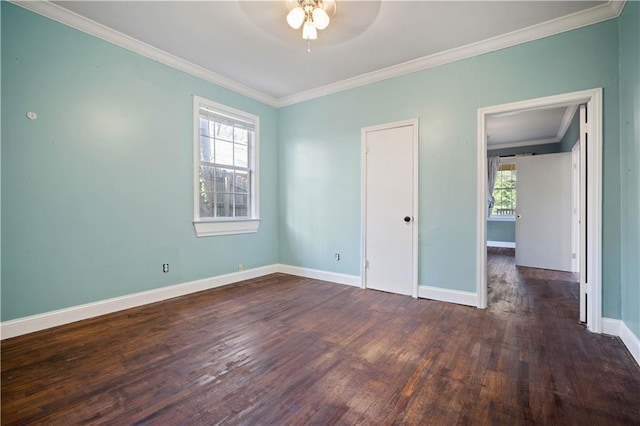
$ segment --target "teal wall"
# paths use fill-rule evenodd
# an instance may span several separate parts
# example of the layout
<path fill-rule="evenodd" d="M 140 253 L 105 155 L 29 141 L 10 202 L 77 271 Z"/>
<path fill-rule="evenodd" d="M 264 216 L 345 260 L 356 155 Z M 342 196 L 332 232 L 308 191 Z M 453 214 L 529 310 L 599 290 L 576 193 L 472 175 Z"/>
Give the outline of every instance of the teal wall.
<path fill-rule="evenodd" d="M 618 33 L 616 20 L 606 22 L 495 52 L 372 84 L 283 108 L 280 113 L 280 261 L 283 263 L 359 275 L 361 209 L 360 196 L 360 128 L 416 117 L 420 120 L 420 149 L 419 284 L 475 292 L 476 286 L 476 164 L 476 114 L 480 107 L 599 87 L 604 87 L 604 165 L 603 310 L 606 317 L 620 318 L 620 220 L 618 59 L 617 55 Z M 334 262 L 331 256 L 334 251 L 341 251 L 343 262 Z"/>
<path fill-rule="evenodd" d="M 236 271 L 239 262 L 248 268 L 278 263 L 278 147 L 277 110 L 2 1 L 2 271 L 2 321 L 99 300 Z M 193 227 L 192 98 L 193 93 L 257 115 L 261 118 L 260 173 L 262 222 L 257 234 L 196 238 Z M 25 115 L 29 110 L 38 113 L 38 119 L 30 122 Z M 161 264 L 170 263 L 170 273 L 162 274 Z"/>
<path fill-rule="evenodd" d="M 632 1 L 627 3 L 619 20 L 620 42 L 620 132 L 621 146 L 620 150 L 621 162 L 620 172 L 621 184 L 621 233 L 622 259 L 621 263 L 622 319 L 631 331 L 640 339 L 640 173 L 639 169 L 640 165 L 640 3 Z"/>
<path fill-rule="evenodd" d="M 638 222 L 638 108 L 637 51 L 637 2 L 628 2 L 622 18 L 457 62 L 327 96 L 277 110 L 9 4 L 2 2 L 2 122 L 1 191 L 2 321 L 234 271 L 240 262 L 249 268 L 277 262 L 355 275 L 359 275 L 360 239 L 360 128 L 415 117 L 420 119 L 420 201 L 419 284 L 466 291 L 476 291 L 476 114 L 479 107 L 598 87 L 604 87 L 603 315 L 622 319 L 638 333 Z M 196 239 L 192 224 L 192 98 L 193 93 L 261 116 L 261 227 L 257 234 Z M 618 36 L 625 59 L 618 74 Z M 37 112 L 40 118 L 30 122 L 24 115 L 29 111 Z M 161 263 L 171 264 L 171 273 L 162 275 Z M 341 253 L 341 262 L 332 259 L 335 252 Z"/>
<path fill-rule="evenodd" d="M 501 221 L 487 220 L 487 241 L 510 242 L 515 243 L 515 221 Z"/>

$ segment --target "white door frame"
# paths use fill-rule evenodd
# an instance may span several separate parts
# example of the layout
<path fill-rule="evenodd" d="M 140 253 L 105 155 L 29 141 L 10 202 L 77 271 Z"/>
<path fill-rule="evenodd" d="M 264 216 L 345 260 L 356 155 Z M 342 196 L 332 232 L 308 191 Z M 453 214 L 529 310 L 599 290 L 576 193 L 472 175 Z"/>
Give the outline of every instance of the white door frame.
<path fill-rule="evenodd" d="M 413 186 L 412 237 L 412 251 L 413 255 L 412 264 L 412 297 L 418 298 L 418 238 L 419 222 L 418 217 L 419 193 L 418 189 L 419 179 L 418 165 L 419 145 L 418 118 L 407 120 L 367 127 L 361 129 L 361 237 L 361 287 L 366 289 L 366 216 L 367 163 L 366 158 L 366 138 L 368 132 L 377 131 L 407 126 L 413 126 Z"/>
<path fill-rule="evenodd" d="M 592 332 L 600 333 L 602 318 L 602 153 L 602 130 L 603 126 L 602 105 L 602 88 L 587 90 L 504 104 L 479 108 L 477 114 L 477 268 L 477 308 L 487 308 L 487 273 L 486 232 L 487 210 L 486 206 L 487 168 L 486 115 L 523 110 L 556 107 L 579 103 L 588 103 L 587 115 L 589 140 L 582 149 L 588 151 L 586 170 L 588 170 L 587 181 L 587 201 L 586 212 L 588 219 L 586 232 L 587 238 L 587 248 L 580 256 L 586 256 L 587 269 L 580 273 L 586 273 L 588 278 L 587 327 Z"/>
<path fill-rule="evenodd" d="M 578 138 L 571 150 L 572 158 L 572 205 L 571 228 L 571 247 L 572 255 L 571 266 L 572 272 L 577 273 L 580 269 L 580 243 L 581 245 L 580 230 L 581 214 L 580 209 L 581 197 L 580 195 L 583 190 L 580 177 L 580 164 L 581 160 L 580 155 L 580 138 Z M 575 112 L 579 114 L 579 111 Z"/>

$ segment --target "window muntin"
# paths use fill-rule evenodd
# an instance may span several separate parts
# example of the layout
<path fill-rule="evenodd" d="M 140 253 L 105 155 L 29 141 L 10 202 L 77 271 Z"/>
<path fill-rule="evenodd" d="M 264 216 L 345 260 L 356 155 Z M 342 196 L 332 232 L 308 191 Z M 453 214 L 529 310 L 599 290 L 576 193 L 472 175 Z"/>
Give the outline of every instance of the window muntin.
<path fill-rule="evenodd" d="M 517 180 L 516 165 L 514 161 L 505 161 L 501 160 L 496 176 L 495 184 L 493 193 L 494 203 L 491 212 L 491 217 L 515 217 L 516 207 L 516 200 L 517 196 L 516 189 Z"/>
<path fill-rule="evenodd" d="M 259 117 L 198 97 L 194 96 L 195 135 L 194 140 L 194 222 L 198 235 L 202 236 L 198 230 L 202 223 L 227 222 L 223 232 L 219 233 L 215 231 L 207 232 L 203 235 L 215 235 L 232 233 L 253 232 L 257 231 L 258 212 L 257 157 Z M 235 221 L 255 221 L 255 229 L 246 223 L 239 225 L 239 232 L 233 232 L 234 226 L 227 223 Z M 246 230 L 247 226 L 254 230 Z"/>

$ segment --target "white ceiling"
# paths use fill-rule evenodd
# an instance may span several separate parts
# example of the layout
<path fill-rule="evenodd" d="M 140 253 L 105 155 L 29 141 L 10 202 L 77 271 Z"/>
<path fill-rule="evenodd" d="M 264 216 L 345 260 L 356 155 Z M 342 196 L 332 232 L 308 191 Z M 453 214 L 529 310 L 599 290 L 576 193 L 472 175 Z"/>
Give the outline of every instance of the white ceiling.
<path fill-rule="evenodd" d="M 283 1 L 92 1 L 16 2 L 22 6 L 236 91 L 275 106 L 281 106 L 490 51 L 612 18 L 619 14 L 624 2 L 580 1 L 358 1 L 337 0 L 337 11 L 330 24 L 311 45 L 312 53 L 308 54 L 300 32 L 289 28 L 285 19 L 287 9 Z"/>
<path fill-rule="evenodd" d="M 492 150 L 496 149 L 535 145 L 560 142 L 566 132 L 577 109 L 577 105 L 513 112 L 488 116 L 486 120 L 487 148 Z"/>

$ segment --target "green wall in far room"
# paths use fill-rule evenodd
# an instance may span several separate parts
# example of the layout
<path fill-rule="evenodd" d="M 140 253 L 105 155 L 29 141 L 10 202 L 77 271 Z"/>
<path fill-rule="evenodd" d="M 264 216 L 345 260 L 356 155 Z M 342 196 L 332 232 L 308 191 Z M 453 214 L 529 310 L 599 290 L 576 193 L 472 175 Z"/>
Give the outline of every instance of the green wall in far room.
<path fill-rule="evenodd" d="M 640 339 L 640 3 L 636 1 L 628 1 L 619 20 L 620 44 L 620 137 L 621 141 L 620 156 L 621 202 L 621 243 L 622 249 L 621 272 L 621 318 L 629 329 Z"/>
<path fill-rule="evenodd" d="M 243 262 L 245 269 L 278 263 L 277 110 L 11 4 L 2 1 L 2 321 L 237 271 L 237 265 Z M 261 126 L 260 155 L 261 223 L 257 234 L 196 238 L 193 226 L 193 94 L 259 115 Z M 38 119 L 31 121 L 25 117 L 29 110 L 38 113 Z M 162 263 L 170 263 L 170 273 L 162 274 Z"/>
<path fill-rule="evenodd" d="M 361 205 L 360 188 L 361 166 L 361 128 L 413 118 L 419 118 L 419 284 L 475 293 L 478 280 L 476 269 L 477 201 L 477 108 L 552 95 L 602 87 L 604 95 L 603 272 L 603 312 L 606 317 L 620 318 L 620 199 L 619 158 L 618 36 L 617 21 L 611 20 L 597 24 L 490 53 L 375 83 L 282 108 L 279 115 L 280 149 L 280 263 L 355 275 L 359 275 L 361 242 Z M 333 252 L 342 252 L 342 262 L 333 261 Z M 310 120 L 300 120 L 300 117 L 314 117 Z"/>
<path fill-rule="evenodd" d="M 494 220 L 487 220 L 487 241 L 506 242 L 515 243 L 515 221 L 510 221 L 502 220 L 498 221 Z"/>

